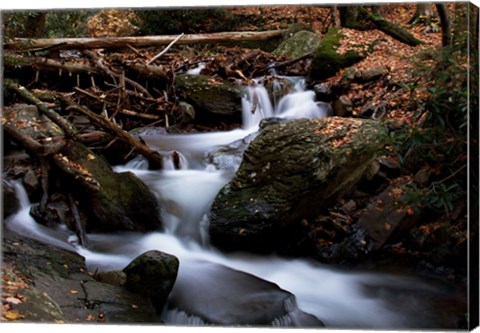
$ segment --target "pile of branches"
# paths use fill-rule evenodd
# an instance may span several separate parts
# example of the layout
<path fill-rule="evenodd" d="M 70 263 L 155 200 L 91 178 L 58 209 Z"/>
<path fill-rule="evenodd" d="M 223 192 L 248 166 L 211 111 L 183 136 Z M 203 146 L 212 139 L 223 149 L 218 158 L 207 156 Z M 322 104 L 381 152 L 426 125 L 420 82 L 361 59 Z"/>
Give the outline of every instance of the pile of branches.
<path fill-rule="evenodd" d="M 223 47 L 216 44 L 175 45 L 189 36 L 181 34 L 174 39 L 159 52 L 157 47 L 135 47 L 128 43 L 129 37 L 121 43 L 113 43 L 114 47 L 109 47 L 109 43 L 120 38 L 86 39 L 87 41 L 71 44 L 69 38 L 63 41 L 47 40 L 16 40 L 6 43 L 4 57 L 5 77 L 14 80 L 26 88 L 39 99 L 49 103 L 61 113 L 65 111 L 64 103 L 82 105 L 126 130 L 141 126 L 157 126 L 168 127 L 181 121 L 174 84 L 175 76 L 202 65 L 202 74 L 233 80 L 248 80 L 266 73 L 273 67 L 285 67 L 285 59 L 257 49 L 243 49 L 237 46 Z M 279 32 L 267 32 L 276 37 Z M 225 41 L 229 41 L 230 36 L 223 36 Z M 6 103 L 12 103 L 7 94 Z M 204 56 L 208 47 L 209 55 Z M 108 43 L 99 44 L 103 40 Z"/>

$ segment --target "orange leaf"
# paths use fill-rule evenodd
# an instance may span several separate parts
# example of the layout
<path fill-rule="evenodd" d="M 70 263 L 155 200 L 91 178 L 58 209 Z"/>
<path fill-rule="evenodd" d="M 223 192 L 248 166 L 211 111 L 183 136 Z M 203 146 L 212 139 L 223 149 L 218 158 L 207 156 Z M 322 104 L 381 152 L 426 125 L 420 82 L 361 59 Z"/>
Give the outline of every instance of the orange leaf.
<path fill-rule="evenodd" d="M 23 319 L 24 317 L 24 315 L 22 315 L 15 311 L 7 311 L 2 314 L 4 318 L 6 318 L 8 320 L 16 320 Z"/>

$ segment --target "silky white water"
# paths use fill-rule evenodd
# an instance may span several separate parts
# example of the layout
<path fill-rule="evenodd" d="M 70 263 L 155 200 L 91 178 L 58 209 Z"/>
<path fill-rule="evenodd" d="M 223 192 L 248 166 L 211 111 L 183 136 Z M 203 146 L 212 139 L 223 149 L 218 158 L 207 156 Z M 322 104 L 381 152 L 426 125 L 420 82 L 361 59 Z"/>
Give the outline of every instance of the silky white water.
<path fill-rule="evenodd" d="M 276 107 L 265 97 L 263 85 L 247 88 L 243 102 L 245 117 L 251 114 L 253 99 L 257 98 L 254 121 L 246 121 L 243 129 L 224 133 L 191 134 L 187 135 L 154 135 L 143 138 L 150 146 L 162 152 L 167 160 L 173 150 L 183 157 L 183 168 L 154 171 L 146 170 L 146 163 L 139 158 L 125 166 L 115 167 L 118 172 L 131 171 L 144 181 L 155 194 L 161 204 L 165 231 L 145 233 L 88 234 L 89 250 L 78 246 L 73 235 L 65 230 L 53 230 L 37 224 L 28 214 L 29 203 L 21 187 L 17 186 L 17 191 L 22 197 L 22 209 L 6 221 L 7 227 L 45 242 L 67 248 L 75 248 L 86 260 L 89 271 L 121 270 L 137 256 L 149 250 L 159 250 L 176 256 L 180 260 L 179 276 L 192 273 L 189 268 L 193 262 L 204 261 L 219 264 L 246 272 L 276 284 L 281 288 L 295 294 L 299 309 L 314 315 L 331 328 L 392 328 L 429 327 L 430 323 L 417 314 L 430 311 L 417 295 L 436 292 L 434 287 L 416 278 L 388 274 L 341 270 L 300 259 L 285 259 L 273 255 L 264 256 L 241 253 L 224 254 L 209 245 L 206 229 L 208 223 L 207 214 L 210 206 L 219 190 L 230 180 L 234 173 L 230 170 L 218 170 L 204 161 L 204 153 L 218 145 L 223 145 L 242 138 L 255 131 L 261 118 L 275 116 L 293 118 L 325 116 L 325 111 L 314 102 L 312 92 L 299 90 L 283 98 Z M 164 317 L 168 324 L 200 324 L 201 320 L 182 314 L 173 315 Z M 209 274 L 208 270 L 193 272 L 198 279 Z M 402 304 L 396 304 L 399 292 L 404 299 Z M 233 291 L 236 285 L 230 285 Z"/>

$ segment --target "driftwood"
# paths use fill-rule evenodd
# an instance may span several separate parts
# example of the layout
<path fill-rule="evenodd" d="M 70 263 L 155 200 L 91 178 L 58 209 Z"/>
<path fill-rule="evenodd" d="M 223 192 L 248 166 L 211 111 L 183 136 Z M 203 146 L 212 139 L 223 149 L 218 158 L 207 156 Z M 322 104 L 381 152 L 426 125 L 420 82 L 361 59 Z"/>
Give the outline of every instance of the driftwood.
<path fill-rule="evenodd" d="M 128 47 L 129 44 L 132 47 L 143 47 L 150 46 L 167 45 L 173 42 L 179 36 L 142 36 L 140 37 L 115 37 L 93 38 L 64 38 L 42 39 L 16 38 L 3 44 L 5 49 L 28 50 L 32 50 L 49 48 L 51 50 L 109 48 Z M 175 44 L 191 44 L 232 42 L 253 41 L 262 41 L 280 37 L 284 34 L 285 30 L 272 30 L 274 31 L 246 32 L 228 32 L 200 34 L 189 34 L 183 35 L 181 39 L 177 40 Z"/>

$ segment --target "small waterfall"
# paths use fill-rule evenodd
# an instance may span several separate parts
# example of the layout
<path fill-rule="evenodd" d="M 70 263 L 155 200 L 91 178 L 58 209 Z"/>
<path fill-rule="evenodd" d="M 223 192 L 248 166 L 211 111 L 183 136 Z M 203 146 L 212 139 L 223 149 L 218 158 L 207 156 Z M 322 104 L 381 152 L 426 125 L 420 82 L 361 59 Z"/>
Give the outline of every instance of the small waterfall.
<path fill-rule="evenodd" d="M 71 251 L 75 251 L 75 248 L 69 243 L 77 237 L 63 226 L 56 229 L 49 228 L 37 223 L 30 214 L 31 204 L 24 186 L 19 182 L 11 182 L 16 192 L 17 198 L 19 199 L 20 207 L 19 211 L 5 220 L 5 227 L 21 235 L 24 235 L 42 242 L 52 244 L 58 247 Z"/>
<path fill-rule="evenodd" d="M 258 79 L 253 81 L 253 84 L 244 88 L 244 95 L 242 99 L 242 109 L 243 129 L 250 132 L 257 131 L 259 123 L 263 119 L 271 117 L 277 117 L 289 119 L 310 118 L 322 118 L 330 115 L 330 113 L 323 103 L 315 101 L 315 93 L 305 89 L 305 80 L 298 78 L 290 79 L 293 85 L 292 92 L 281 97 L 277 104 L 272 104 L 267 89 Z M 274 77 L 272 83 L 272 90 L 281 89 L 281 84 Z"/>
<path fill-rule="evenodd" d="M 19 202 L 20 210 L 22 210 L 30 207 L 30 201 L 28 197 L 28 195 L 23 185 L 19 181 L 15 181 L 13 182 L 9 182 L 9 186 L 10 185 L 14 188 L 17 198 Z"/>

